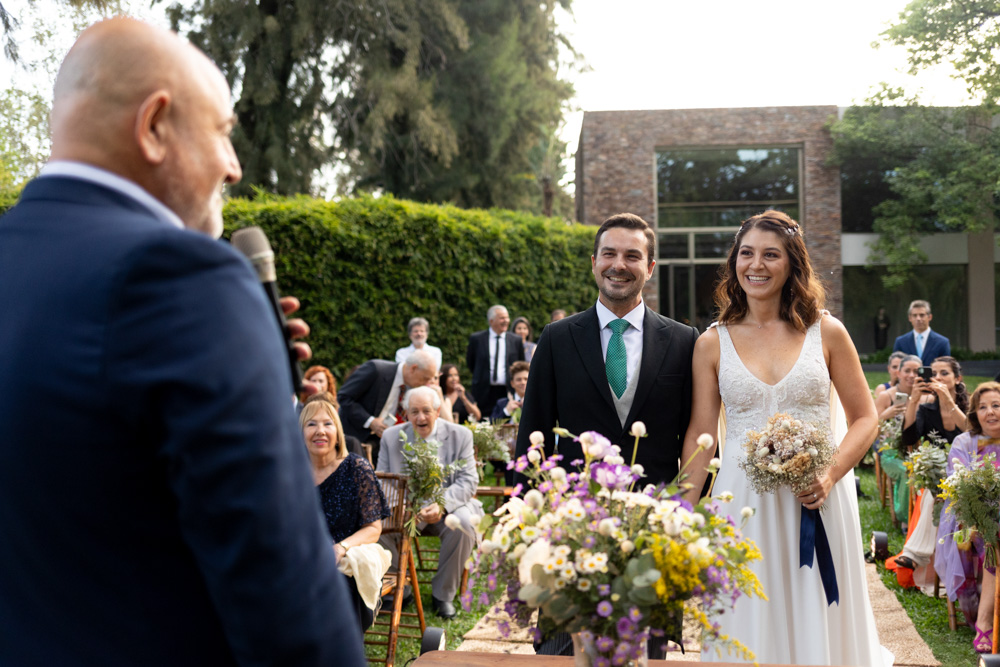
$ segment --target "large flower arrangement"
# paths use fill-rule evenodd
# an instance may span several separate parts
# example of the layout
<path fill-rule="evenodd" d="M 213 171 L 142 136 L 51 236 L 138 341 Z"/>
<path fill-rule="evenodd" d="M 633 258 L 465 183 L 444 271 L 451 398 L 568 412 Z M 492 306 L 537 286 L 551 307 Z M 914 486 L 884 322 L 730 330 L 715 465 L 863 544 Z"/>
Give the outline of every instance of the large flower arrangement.
<path fill-rule="evenodd" d="M 680 477 L 668 486 L 632 489 L 642 475 L 641 466 L 624 464 L 619 448 L 594 431 L 575 436 L 562 429 L 555 429 L 561 438 L 573 438 L 581 443 L 585 460 L 572 462 L 572 472 L 561 466 L 560 455 L 544 456 L 542 433 L 531 433 L 531 449 L 513 464 L 535 486 L 520 498 L 518 488 L 508 502 L 478 525 L 486 538 L 474 556 L 473 575 L 486 574 L 488 591 L 497 592 L 498 582 L 506 582 L 506 600 L 494 610 L 506 612 L 519 626 L 528 627 L 533 610 L 540 609 L 538 627 L 531 630 L 537 638 L 561 631 L 575 633 L 592 647 L 595 667 L 620 664 L 637 659 L 650 635 L 679 642 L 682 617 L 685 610 L 699 621 L 705 637 L 752 660 L 752 653 L 736 639 L 721 634 L 712 619 L 743 594 L 764 596 L 749 563 L 761 557 L 754 544 L 744 539 L 736 522 L 720 510 L 723 499 L 704 499 L 694 506 L 681 499 Z M 644 435 L 645 427 L 638 421 L 632 428 L 637 439 Z M 702 435 L 699 446 L 710 446 L 713 438 Z M 743 522 L 754 513 L 747 507 L 742 512 Z M 472 594 L 467 592 L 462 604 L 469 608 Z M 490 595 L 484 594 L 478 603 L 488 605 Z M 500 624 L 500 632 L 510 632 L 506 622 Z"/>
<path fill-rule="evenodd" d="M 473 442 L 474 454 L 480 481 L 484 480 L 486 463 L 490 461 L 501 461 L 508 464 L 511 459 L 509 446 L 502 433 L 498 432 L 495 425 L 485 420 L 481 422 L 470 422 L 466 425 L 473 431 Z"/>
<path fill-rule="evenodd" d="M 954 535 L 955 541 L 961 544 L 970 542 L 976 531 L 983 536 L 986 546 L 985 564 L 991 567 L 997 566 L 1000 543 L 998 516 L 1000 509 L 1000 471 L 997 467 L 996 454 L 990 453 L 982 457 L 974 457 L 968 466 L 956 460 L 952 474 L 940 483 L 941 497 L 949 502 L 946 510 L 955 516 L 959 529 Z"/>
<path fill-rule="evenodd" d="M 915 490 L 928 489 L 937 494 L 940 482 L 947 474 L 947 459 L 946 448 L 951 447 L 945 439 L 938 436 L 935 431 L 931 431 L 926 439 L 921 438 L 917 446 L 908 456 L 904 464 L 908 470 L 909 484 Z"/>

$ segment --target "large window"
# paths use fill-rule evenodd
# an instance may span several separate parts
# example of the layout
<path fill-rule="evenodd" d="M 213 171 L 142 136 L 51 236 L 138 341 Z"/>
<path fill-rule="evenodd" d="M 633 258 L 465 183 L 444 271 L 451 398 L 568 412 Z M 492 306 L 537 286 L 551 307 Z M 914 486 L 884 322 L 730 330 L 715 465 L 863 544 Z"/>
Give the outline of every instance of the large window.
<path fill-rule="evenodd" d="M 723 262 L 741 221 L 768 208 L 782 210 L 795 219 L 799 219 L 801 158 L 799 147 L 735 147 L 703 149 L 664 149 L 657 152 L 656 166 L 658 215 L 657 220 L 661 310 L 673 318 L 703 328 L 715 318 L 711 296 L 719 265 Z"/>

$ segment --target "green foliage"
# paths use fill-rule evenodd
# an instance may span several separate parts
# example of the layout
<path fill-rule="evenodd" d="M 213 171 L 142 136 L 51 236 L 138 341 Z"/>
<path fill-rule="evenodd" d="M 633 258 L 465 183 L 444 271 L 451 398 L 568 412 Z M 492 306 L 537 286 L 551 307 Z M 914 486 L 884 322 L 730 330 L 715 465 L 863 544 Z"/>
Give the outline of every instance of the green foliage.
<path fill-rule="evenodd" d="M 326 365 L 341 381 L 350 369 L 370 358 L 393 358 L 395 350 L 407 343 L 405 325 L 410 318 L 419 315 L 430 320 L 430 343 L 442 348 L 445 360 L 463 367 L 469 333 L 486 328 L 486 312 L 490 305 L 503 302 L 514 316 L 524 315 L 536 323 L 547 322 L 552 309 L 559 307 L 572 311 L 588 308 L 596 297 L 589 263 L 595 228 L 503 210 L 468 210 L 415 203 L 388 197 L 364 197 L 331 203 L 302 197 L 289 199 L 266 196 L 255 201 L 232 199 L 225 209 L 227 236 L 238 227 L 260 225 L 275 248 L 279 284 L 283 293 L 297 296 L 302 302 L 301 315 L 309 322 L 315 363 Z"/>
<path fill-rule="evenodd" d="M 924 68 L 944 62 L 952 64 L 958 77 L 965 80 L 969 95 L 987 104 L 995 104 L 1000 98 L 1000 66 L 994 58 L 1000 47 L 1000 2 L 994 0 L 912 0 L 900 14 L 898 22 L 882 33 L 883 40 L 907 48 L 911 74 Z"/>
<path fill-rule="evenodd" d="M 350 163 L 357 190 L 379 189 L 417 201 L 448 202 L 465 207 L 500 207 L 541 212 L 546 189 L 569 214 L 566 197 L 558 197 L 565 144 L 556 137 L 564 103 L 572 96 L 572 86 L 557 75 L 558 46 L 566 41 L 556 30 L 554 11 L 558 5 L 568 10 L 571 0 L 542 4 L 528 0 L 486 0 L 446 3 L 442 0 L 438 4 L 452 7 L 456 13 L 443 40 L 438 25 L 415 19 L 397 34 L 385 34 L 386 43 L 359 56 L 360 82 L 338 100 L 337 130 L 341 149 Z"/>
<path fill-rule="evenodd" d="M 978 232 L 994 228 L 997 214 L 996 196 L 1000 195 L 1000 134 L 990 126 L 992 116 L 981 108 L 948 109 L 918 106 L 914 100 L 904 100 L 900 91 L 885 90 L 873 100 L 875 106 L 849 108 L 831 127 L 834 143 L 831 161 L 847 169 L 859 168 L 868 172 L 873 182 L 883 178 L 892 193 L 874 206 L 874 230 L 881 236 L 871 247 L 870 262 L 887 264 L 883 282 L 889 290 L 899 288 L 928 257 L 919 249 L 920 236 L 930 233 L 946 231 Z M 905 106 L 888 106 L 903 101 Z"/>
<path fill-rule="evenodd" d="M 11 87 L 0 93 L 0 187 L 10 188 L 19 186 L 38 173 L 49 152 L 48 125 L 49 110 L 47 103 L 39 94 Z"/>

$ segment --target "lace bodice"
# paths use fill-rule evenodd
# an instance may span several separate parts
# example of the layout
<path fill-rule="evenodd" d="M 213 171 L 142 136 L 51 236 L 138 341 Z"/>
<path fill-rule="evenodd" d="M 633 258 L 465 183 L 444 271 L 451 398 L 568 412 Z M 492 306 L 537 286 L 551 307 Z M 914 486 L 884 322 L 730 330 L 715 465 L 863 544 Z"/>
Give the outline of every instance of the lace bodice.
<path fill-rule="evenodd" d="M 764 427 L 769 417 L 780 411 L 811 422 L 829 424 L 830 412 L 830 378 L 823 354 L 820 317 L 808 330 L 798 358 L 788 374 L 774 385 L 768 385 L 749 372 L 738 355 L 725 325 L 718 325 L 720 345 L 719 386 L 726 413 L 726 445 L 724 457 L 727 461 L 743 455 L 741 445 L 748 430 L 758 430 Z"/>

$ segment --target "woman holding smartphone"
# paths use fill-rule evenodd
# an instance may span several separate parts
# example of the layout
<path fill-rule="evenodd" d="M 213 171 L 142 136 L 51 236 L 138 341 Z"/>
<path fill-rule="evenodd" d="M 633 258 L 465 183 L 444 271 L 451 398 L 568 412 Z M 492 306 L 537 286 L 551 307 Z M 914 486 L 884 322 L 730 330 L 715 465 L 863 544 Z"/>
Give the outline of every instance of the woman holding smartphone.
<path fill-rule="evenodd" d="M 916 445 L 919 440 L 934 432 L 951 444 L 958 435 L 967 430 L 968 393 L 962 378 L 960 365 L 952 356 L 935 358 L 930 367 L 923 367 L 913 382 L 913 389 L 907 402 L 903 421 L 902 444 L 907 447 Z M 927 395 L 933 396 L 933 401 L 921 403 L 921 397 Z"/>

